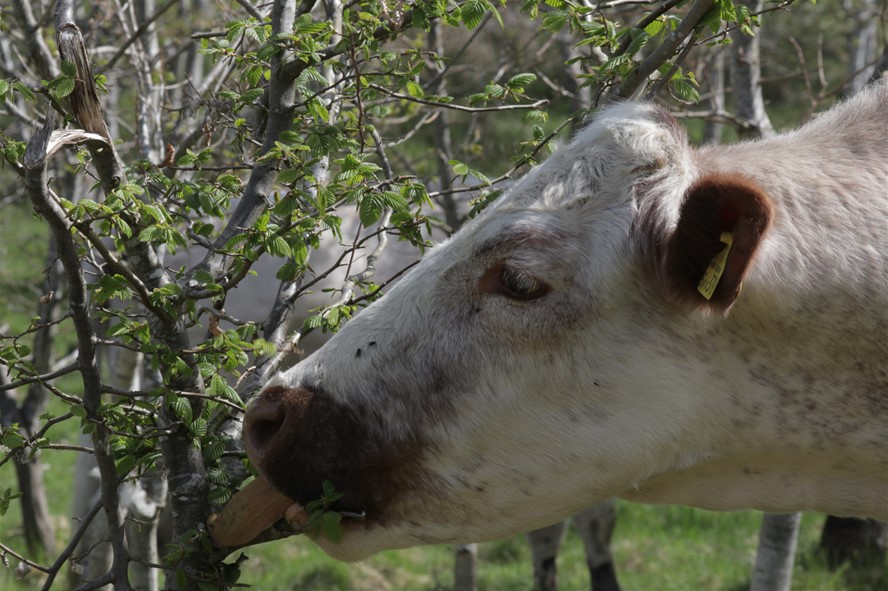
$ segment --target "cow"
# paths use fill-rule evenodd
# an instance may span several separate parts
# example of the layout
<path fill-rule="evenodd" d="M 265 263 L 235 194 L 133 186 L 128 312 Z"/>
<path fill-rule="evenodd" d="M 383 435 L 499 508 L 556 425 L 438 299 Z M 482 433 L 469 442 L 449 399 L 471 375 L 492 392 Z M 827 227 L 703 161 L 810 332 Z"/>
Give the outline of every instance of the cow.
<path fill-rule="evenodd" d="M 489 540 L 544 526 L 612 496 L 645 503 L 675 503 L 722 511 L 750 508 L 773 512 L 815 511 L 888 520 L 888 249 L 888 85 L 881 82 L 795 130 L 769 139 L 724 146 L 691 147 L 682 127 L 659 105 L 629 102 L 605 107 L 590 125 L 443 244 L 435 248 L 387 294 L 359 314 L 317 352 L 272 379 L 251 404 L 243 425 L 246 451 L 260 474 L 245 505 L 257 501 L 272 518 L 304 519 L 303 505 L 323 496 L 325 484 L 341 495 L 329 508 L 345 514 L 338 540 L 314 530 L 312 537 L 331 556 L 354 561 L 382 550 L 434 543 Z M 234 541 L 239 517 L 220 520 L 220 529 Z M 261 510 L 239 512 L 254 521 Z"/>

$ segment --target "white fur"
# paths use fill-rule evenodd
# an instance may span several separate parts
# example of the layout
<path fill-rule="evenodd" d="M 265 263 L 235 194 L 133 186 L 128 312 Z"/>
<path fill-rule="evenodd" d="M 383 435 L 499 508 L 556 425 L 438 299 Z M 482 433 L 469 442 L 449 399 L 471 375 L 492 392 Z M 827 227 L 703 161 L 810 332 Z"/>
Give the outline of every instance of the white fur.
<path fill-rule="evenodd" d="M 697 150 L 654 107 L 632 103 L 612 107 L 463 230 L 435 249 L 383 299 L 362 312 L 323 348 L 273 382 L 290 385 L 309 384 L 346 403 L 362 400 L 381 410 L 387 432 L 405 434 L 418 427 L 432 446 L 422 465 L 428 477 L 399 496 L 384 525 L 347 529 L 342 545 L 318 540 L 330 554 L 353 559 L 386 548 L 437 542 L 480 541 L 541 527 L 614 495 L 640 502 L 687 504 L 714 510 L 754 508 L 777 512 L 810 510 L 888 520 L 888 256 L 888 168 L 888 86 L 882 84 L 794 132 L 766 141 Z M 684 191 L 701 174 L 717 171 L 749 176 L 765 190 L 775 206 L 775 218 L 754 261 L 739 298 L 727 317 L 717 318 L 670 303 L 658 290 L 648 258 L 654 243 L 675 228 Z M 505 260 L 553 287 L 547 296 L 526 303 L 478 291 L 478 280 L 488 268 Z M 658 235 L 642 236 L 635 222 L 640 214 L 655 215 Z M 452 376 L 452 382 L 424 391 L 430 374 Z M 643 199 L 636 191 L 644 179 L 656 181 Z"/>

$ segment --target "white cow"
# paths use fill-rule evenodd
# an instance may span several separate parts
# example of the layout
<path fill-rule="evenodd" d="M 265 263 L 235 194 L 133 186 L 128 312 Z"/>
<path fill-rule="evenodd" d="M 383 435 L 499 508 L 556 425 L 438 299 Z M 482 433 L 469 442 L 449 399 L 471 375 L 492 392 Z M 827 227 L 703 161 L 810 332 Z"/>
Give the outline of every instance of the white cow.
<path fill-rule="evenodd" d="M 681 127 L 659 106 L 630 103 L 609 107 L 569 144 L 524 177 L 510 192 L 438 248 L 378 302 L 367 308 L 321 349 L 268 384 L 246 416 L 245 441 L 250 458 L 276 491 L 263 500 L 266 507 L 316 500 L 327 480 L 343 495 L 333 508 L 366 517 L 345 520 L 340 543 L 313 533 L 324 550 L 341 559 L 358 559 L 383 549 L 429 543 L 486 540 L 540 527 L 611 496 L 649 503 L 681 503 L 714 510 L 754 508 L 775 512 L 810 510 L 888 520 L 888 239 L 888 85 L 880 84 L 795 131 L 771 139 L 728 146 L 691 148 Z M 296 504 L 286 514 L 300 515 Z"/>

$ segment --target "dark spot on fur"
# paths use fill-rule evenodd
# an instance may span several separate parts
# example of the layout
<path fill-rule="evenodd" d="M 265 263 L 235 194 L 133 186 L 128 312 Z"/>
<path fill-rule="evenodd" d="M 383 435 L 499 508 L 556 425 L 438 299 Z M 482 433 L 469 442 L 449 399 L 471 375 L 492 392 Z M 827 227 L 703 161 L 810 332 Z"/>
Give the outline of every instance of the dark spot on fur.
<path fill-rule="evenodd" d="M 356 358 L 360 358 L 362 354 L 362 350 L 359 348 L 358 348 L 355 355 Z"/>

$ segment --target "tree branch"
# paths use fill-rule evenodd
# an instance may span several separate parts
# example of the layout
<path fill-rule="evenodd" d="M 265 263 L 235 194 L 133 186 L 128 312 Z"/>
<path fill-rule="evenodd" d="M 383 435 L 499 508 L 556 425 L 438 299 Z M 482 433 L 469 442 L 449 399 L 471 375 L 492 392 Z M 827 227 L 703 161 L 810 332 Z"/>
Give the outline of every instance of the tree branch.
<path fill-rule="evenodd" d="M 120 46 L 113 56 L 98 70 L 100 74 L 105 72 L 114 67 L 116 63 L 126 52 L 129 47 L 142 36 L 147 29 L 168 10 L 179 3 L 179 0 L 168 0 L 166 3 L 159 7 L 143 22 L 139 26 Z"/>
<path fill-rule="evenodd" d="M 35 208 L 47 221 L 55 238 L 59 257 L 64 267 L 69 289 L 69 302 L 79 350 L 78 360 L 84 392 L 82 401 L 86 416 L 96 424 L 92 435 L 96 458 L 102 478 L 102 502 L 106 513 L 112 545 L 115 551 L 112 572 L 116 588 L 124 591 L 130 588 L 127 571 L 128 559 L 121 516 L 119 510 L 118 482 L 115 463 L 107 431 L 101 423 L 100 409 L 102 388 L 98 367 L 94 334 L 88 308 L 86 285 L 76 246 L 70 232 L 70 224 L 61 208 L 50 198 L 47 185 L 46 166 L 47 150 L 56 121 L 56 112 L 49 110 L 44 127 L 30 139 L 23 158 L 26 190 Z M 60 14 L 67 6 L 66 0 L 60 0 L 58 6 Z"/>
<path fill-rule="evenodd" d="M 392 97 L 417 103 L 441 108 L 454 110 L 471 113 L 492 112 L 519 110 L 530 110 L 537 109 L 549 103 L 548 99 L 541 99 L 529 104 L 523 104 L 505 105 L 486 107 L 470 107 L 452 103 L 448 103 L 419 98 L 392 91 L 384 87 L 371 83 L 369 86 Z"/>
<path fill-rule="evenodd" d="M 615 92 L 616 97 L 627 99 L 632 97 L 638 89 L 648 78 L 655 71 L 673 55 L 681 44 L 692 34 L 699 23 L 712 8 L 715 0 L 696 0 L 687 13 L 685 17 L 674 31 L 645 59 L 625 77 Z"/>

